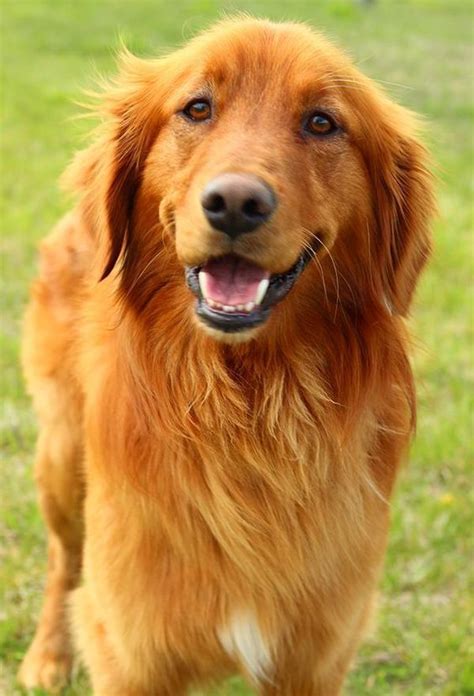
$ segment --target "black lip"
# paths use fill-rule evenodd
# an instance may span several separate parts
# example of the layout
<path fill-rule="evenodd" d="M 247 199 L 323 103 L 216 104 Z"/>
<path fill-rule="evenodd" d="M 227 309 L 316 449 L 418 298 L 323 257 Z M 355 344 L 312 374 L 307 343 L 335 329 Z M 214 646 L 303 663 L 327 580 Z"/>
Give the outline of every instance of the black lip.
<path fill-rule="evenodd" d="M 273 307 L 285 298 L 313 256 L 316 250 L 310 250 L 302 253 L 294 265 L 285 273 L 275 274 L 270 277 L 269 286 L 262 303 L 250 313 L 240 313 L 236 312 L 232 314 L 221 312 L 212 308 L 204 301 L 200 289 L 198 275 L 203 266 L 189 266 L 185 268 L 185 276 L 187 285 L 197 298 L 196 311 L 197 316 L 207 325 L 226 333 L 233 333 L 251 329 L 261 325 L 267 320 Z"/>
<path fill-rule="evenodd" d="M 197 302 L 196 311 L 197 316 L 206 324 L 225 333 L 234 333 L 254 328 L 264 323 L 267 319 L 271 311 L 271 308 L 263 309 L 257 306 L 251 313 L 240 313 L 227 314 L 211 308 L 200 298 Z"/>

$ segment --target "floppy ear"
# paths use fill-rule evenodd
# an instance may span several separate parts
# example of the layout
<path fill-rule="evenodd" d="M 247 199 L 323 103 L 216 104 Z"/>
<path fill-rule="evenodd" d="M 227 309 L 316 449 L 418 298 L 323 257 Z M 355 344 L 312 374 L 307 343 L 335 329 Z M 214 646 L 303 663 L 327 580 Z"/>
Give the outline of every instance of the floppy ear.
<path fill-rule="evenodd" d="M 387 102 L 384 126 L 375 132 L 375 149 L 369 157 L 369 167 L 373 185 L 376 223 L 376 263 L 381 275 L 382 292 L 386 303 L 394 313 L 404 315 L 408 312 L 419 275 L 430 254 L 431 246 L 430 223 L 435 210 L 433 191 L 433 178 L 428 168 L 428 154 L 416 136 L 416 122 L 408 111 Z"/>
<path fill-rule="evenodd" d="M 104 218 L 109 237 L 109 253 L 102 276 L 104 278 L 112 271 L 121 253 L 126 253 L 130 240 L 130 219 L 136 193 L 139 186 L 143 165 L 159 129 L 160 115 L 163 99 L 161 79 L 162 65 L 167 59 L 148 61 L 137 58 L 123 49 L 119 62 L 120 71 L 116 80 L 103 96 L 101 110 L 105 116 L 104 136 L 105 148 L 103 153 L 104 161 L 99 166 L 105 168 L 101 193 Z"/>
<path fill-rule="evenodd" d="M 95 102 L 87 108 L 103 120 L 98 128 L 96 140 L 86 149 L 77 154 L 62 176 L 62 185 L 68 190 L 82 193 L 82 212 L 89 220 L 89 225 L 96 235 L 96 242 L 101 246 L 105 243 L 104 264 L 102 279 L 109 275 L 121 254 L 126 253 L 130 240 L 130 219 L 144 161 L 159 130 L 163 104 L 168 95 L 165 86 L 171 82 L 162 77 L 170 72 L 165 69 L 169 61 L 167 57 L 154 60 L 142 60 L 123 49 L 119 58 L 119 74 L 115 80 L 105 85 L 102 92 L 91 94 Z"/>

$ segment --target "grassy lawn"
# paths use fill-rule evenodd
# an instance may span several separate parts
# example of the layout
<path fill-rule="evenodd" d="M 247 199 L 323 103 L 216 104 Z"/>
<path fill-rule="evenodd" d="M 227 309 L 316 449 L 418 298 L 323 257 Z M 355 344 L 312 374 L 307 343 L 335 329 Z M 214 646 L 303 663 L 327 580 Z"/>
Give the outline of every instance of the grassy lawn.
<path fill-rule="evenodd" d="M 94 71 L 113 71 L 113 53 L 121 34 L 133 51 L 146 55 L 177 44 L 225 10 L 244 9 L 260 15 L 307 20 L 347 46 L 366 73 L 385 82 L 392 96 L 427 116 L 430 124 L 428 137 L 438 169 L 441 216 L 435 228 L 436 252 L 418 295 L 412 326 L 418 342 L 415 359 L 420 401 L 418 435 L 394 503 L 391 539 L 382 587 L 378 627 L 361 651 L 347 687 L 347 694 L 387 696 L 474 695 L 473 587 L 472 400 L 468 389 L 473 380 L 472 296 L 472 170 L 473 164 L 471 2 L 416 0 L 399 3 L 381 0 L 366 8 L 350 0 L 219 2 L 212 0 L 0 0 L 2 22 L 1 49 L 4 88 L 2 94 L 2 211 L 1 336 L 0 353 L 2 382 L 0 500 L 0 693 L 9 696 L 23 693 L 15 684 L 15 672 L 31 637 L 39 605 L 45 568 L 45 536 L 36 506 L 31 469 L 35 424 L 17 365 L 20 319 L 35 268 L 35 245 L 69 204 L 57 191 L 56 181 L 74 150 L 81 146 L 87 125 L 70 119 L 78 110 L 72 102 L 80 97 L 80 89 L 92 85 Z M 227 696 L 248 695 L 252 692 L 235 679 L 216 692 Z M 68 696 L 89 694 L 86 679 L 78 674 L 67 692 Z"/>

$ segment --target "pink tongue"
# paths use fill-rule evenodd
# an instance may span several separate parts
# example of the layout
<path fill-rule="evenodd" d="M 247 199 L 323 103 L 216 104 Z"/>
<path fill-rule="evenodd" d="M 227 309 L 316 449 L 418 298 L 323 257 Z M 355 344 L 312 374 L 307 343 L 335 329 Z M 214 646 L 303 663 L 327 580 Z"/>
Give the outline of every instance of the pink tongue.
<path fill-rule="evenodd" d="M 205 274 L 207 298 L 226 305 L 233 305 L 244 304 L 254 301 L 260 281 L 269 277 L 269 273 L 261 268 L 237 257 L 227 256 L 212 260 L 200 271 Z"/>

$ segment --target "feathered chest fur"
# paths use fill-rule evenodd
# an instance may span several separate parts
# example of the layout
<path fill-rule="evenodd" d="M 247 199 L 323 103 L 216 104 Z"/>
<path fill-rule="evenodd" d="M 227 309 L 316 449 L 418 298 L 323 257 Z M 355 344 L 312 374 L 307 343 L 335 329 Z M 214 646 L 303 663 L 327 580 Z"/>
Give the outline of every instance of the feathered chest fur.
<path fill-rule="evenodd" d="M 89 396 L 88 432 L 92 434 L 93 467 L 106 479 L 135 490 L 147 509 L 146 520 L 155 519 L 163 540 L 190 563 L 215 554 L 244 574 L 248 581 L 263 588 L 268 583 L 286 593 L 289 587 L 297 587 L 333 576 L 338 553 L 348 557 L 359 552 L 361 544 L 368 543 L 363 533 L 367 515 L 386 502 L 373 467 L 380 424 L 374 403 L 365 402 L 349 428 L 347 419 L 349 407 L 335 400 L 337 375 L 328 375 L 329 363 L 321 350 L 300 340 L 277 346 L 224 346 L 202 337 L 183 339 L 183 322 L 176 318 L 145 337 L 138 332 L 135 324 L 123 321 L 118 330 L 99 349 L 90 368 L 103 376 Z M 110 418 L 110 403 L 115 405 Z"/>

